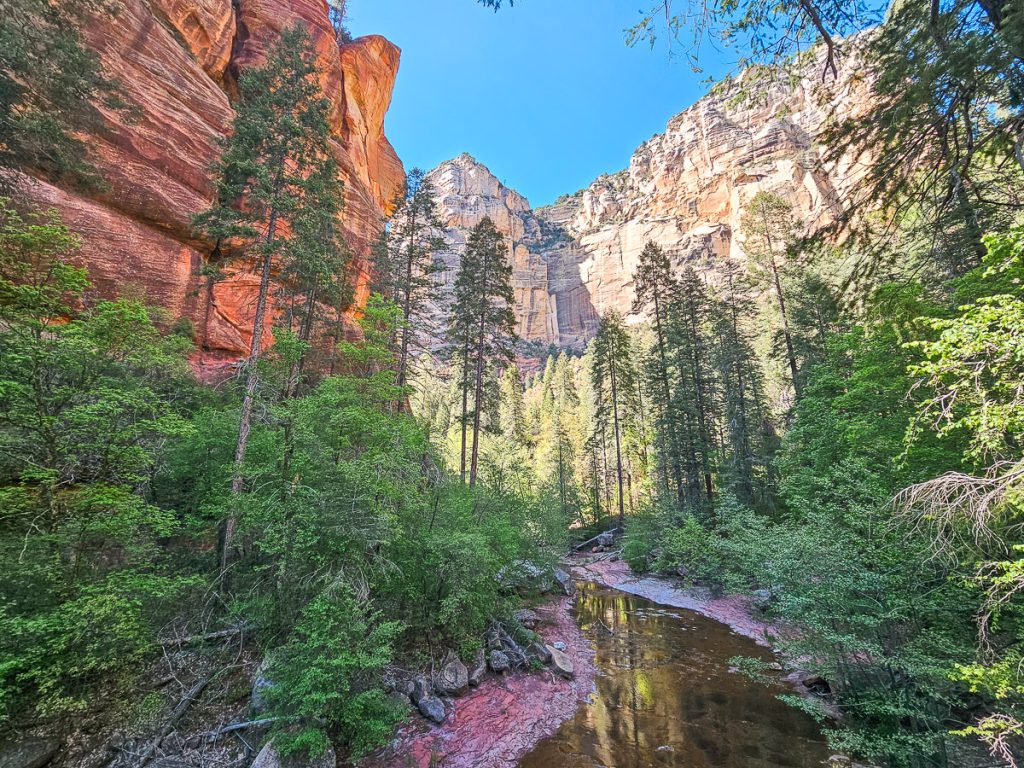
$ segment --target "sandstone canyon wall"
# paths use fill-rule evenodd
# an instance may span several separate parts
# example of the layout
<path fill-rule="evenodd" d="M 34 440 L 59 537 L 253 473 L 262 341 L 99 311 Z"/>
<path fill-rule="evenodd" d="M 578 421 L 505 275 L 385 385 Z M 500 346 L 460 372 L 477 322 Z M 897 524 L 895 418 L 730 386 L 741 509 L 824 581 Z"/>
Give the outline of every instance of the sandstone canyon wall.
<path fill-rule="evenodd" d="M 86 137 L 107 187 L 103 192 L 84 193 L 36 179 L 25 179 L 24 195 L 37 205 L 55 207 L 84 242 L 80 253 L 99 295 L 110 296 L 129 290 L 143 293 L 149 301 L 165 308 L 171 318 L 191 319 L 198 350 L 195 364 L 205 374 L 247 352 L 258 280 L 252 264 L 237 260 L 216 264 L 227 278 L 209 285 L 202 268 L 215 256 L 214 244 L 198 238 L 190 225 L 190 216 L 210 206 L 215 194 L 209 166 L 218 158 L 219 140 L 228 133 L 233 114 L 231 102 L 241 72 L 262 62 L 269 46 L 282 29 L 297 22 L 305 26 L 314 42 L 326 97 L 330 100 L 334 153 L 341 166 L 345 184 L 344 230 L 355 254 L 353 279 L 358 300 L 366 295 L 368 250 L 404 181 L 404 168 L 384 134 L 383 125 L 399 63 L 400 50 L 382 37 L 369 36 L 338 46 L 324 0 L 123 0 L 115 15 L 99 19 L 86 30 L 86 41 L 100 56 L 106 71 L 120 81 L 135 114 L 103 111 L 106 125 L 100 135 Z"/>
<path fill-rule="evenodd" d="M 743 260 L 741 222 L 746 205 L 761 189 L 780 194 L 792 203 L 795 217 L 809 232 L 834 220 L 865 169 L 855 156 L 828 163 L 820 140 L 829 121 L 866 112 L 865 87 L 850 66 L 835 83 L 822 84 L 820 61 L 810 61 L 802 78 L 758 86 L 758 97 L 738 100 L 736 83 L 720 87 L 669 121 L 666 131 L 639 146 L 626 170 L 600 177 L 586 188 L 535 211 L 521 195 L 501 185 L 491 172 L 467 154 L 442 164 L 428 175 L 436 188 L 452 249 L 445 257 L 447 281 L 453 280 L 468 228 L 488 214 L 510 239 L 520 335 L 527 340 L 579 348 L 594 335 L 600 315 L 612 309 L 629 317 L 634 295 L 632 276 L 644 245 L 650 240 L 664 248 L 679 271 L 688 264 L 713 279 L 725 260 Z"/>

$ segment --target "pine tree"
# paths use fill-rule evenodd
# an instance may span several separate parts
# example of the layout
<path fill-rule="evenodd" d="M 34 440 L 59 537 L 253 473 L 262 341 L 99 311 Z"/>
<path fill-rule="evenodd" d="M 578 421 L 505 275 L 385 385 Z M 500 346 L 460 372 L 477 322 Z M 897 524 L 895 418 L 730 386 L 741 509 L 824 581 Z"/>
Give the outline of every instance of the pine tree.
<path fill-rule="evenodd" d="M 686 501 L 695 510 L 712 501 L 714 491 L 713 476 L 716 446 L 714 428 L 717 394 L 710 354 L 710 342 L 708 334 L 709 301 L 704 283 L 689 266 L 680 280 L 680 288 L 675 301 L 670 305 L 667 334 L 669 347 L 678 373 L 671 417 L 678 424 L 680 457 L 686 481 Z"/>
<path fill-rule="evenodd" d="M 195 217 L 194 225 L 244 257 L 256 260 L 260 280 L 248 356 L 244 365 L 245 383 L 230 491 L 236 503 L 245 486 L 244 464 L 260 377 L 257 362 L 261 354 L 268 309 L 271 273 L 275 260 L 288 262 L 298 251 L 280 232 L 285 224 L 304 241 L 322 228 L 325 218 L 335 217 L 340 196 L 336 188 L 329 145 L 328 103 L 321 92 L 307 34 L 298 26 L 285 30 L 269 52 L 265 66 L 245 71 L 239 83 L 240 95 L 231 135 L 225 139 L 223 155 L 217 166 L 217 201 L 209 210 Z M 221 565 L 222 577 L 231 563 L 238 510 L 232 508 L 225 522 Z"/>
<path fill-rule="evenodd" d="M 460 357 L 461 391 L 461 442 L 460 473 L 465 482 L 470 387 L 473 391 L 473 410 L 472 443 L 468 476 L 470 487 L 475 486 L 478 472 L 481 423 L 481 415 L 486 405 L 488 365 L 510 359 L 515 334 L 514 297 L 511 284 L 511 268 L 506 259 L 505 239 L 488 216 L 471 230 L 456 280 L 449 332 L 453 351 Z"/>
<path fill-rule="evenodd" d="M 617 499 L 620 529 L 625 524 L 625 472 L 622 446 L 624 429 L 634 418 L 636 383 L 637 376 L 634 368 L 630 337 L 621 316 L 613 312 L 603 317 L 592 345 L 591 379 L 596 401 L 596 418 L 595 433 L 599 435 L 602 450 L 606 444 L 609 430 L 614 447 L 615 473 L 618 494 Z"/>
<path fill-rule="evenodd" d="M 794 245 L 796 231 L 791 203 L 776 194 L 760 191 L 751 201 L 743 219 L 742 228 L 745 235 L 744 250 L 774 294 L 780 318 L 782 339 L 795 397 L 799 398 L 800 392 L 798 368 L 781 273 L 784 264 Z"/>
<path fill-rule="evenodd" d="M 525 446 L 527 441 L 524 400 L 524 388 L 521 374 L 517 365 L 511 365 L 506 370 L 501 380 L 500 393 L 500 413 L 499 420 L 501 432 L 510 437 L 519 446 Z"/>
<path fill-rule="evenodd" d="M 726 267 L 723 287 L 714 304 L 713 323 L 715 336 L 714 361 L 721 387 L 724 454 L 723 466 L 726 487 L 745 505 L 763 505 L 769 497 L 770 487 L 768 472 L 771 455 L 768 412 L 765 405 L 763 379 L 749 334 L 741 319 L 754 315 L 754 301 L 745 293 L 734 268 Z"/>
<path fill-rule="evenodd" d="M 405 191 L 390 227 L 374 251 L 374 288 L 397 303 L 402 309 L 402 321 L 398 329 L 396 385 L 402 388 L 407 387 L 412 356 L 424 336 L 430 333 L 426 328 L 428 307 L 436 300 L 437 288 L 433 276 L 438 270 L 434 256 L 447 246 L 441 232 L 443 225 L 438 215 L 434 189 L 422 170 L 414 169 L 407 175 Z M 399 412 L 404 408 L 404 398 L 400 398 L 398 405 Z"/>
<path fill-rule="evenodd" d="M 667 487 L 669 474 L 676 494 L 677 502 L 681 505 L 685 497 L 682 470 L 679 460 L 679 441 L 675 422 L 672 416 L 673 409 L 672 394 L 676 387 L 677 372 L 671 367 L 667 348 L 668 310 L 678 296 L 678 283 L 672 271 L 670 260 L 663 250 L 652 242 L 648 242 L 640 256 L 638 268 L 634 275 L 636 296 L 632 311 L 648 310 L 655 336 L 655 352 L 649 359 L 651 391 L 655 397 L 663 467 Z"/>

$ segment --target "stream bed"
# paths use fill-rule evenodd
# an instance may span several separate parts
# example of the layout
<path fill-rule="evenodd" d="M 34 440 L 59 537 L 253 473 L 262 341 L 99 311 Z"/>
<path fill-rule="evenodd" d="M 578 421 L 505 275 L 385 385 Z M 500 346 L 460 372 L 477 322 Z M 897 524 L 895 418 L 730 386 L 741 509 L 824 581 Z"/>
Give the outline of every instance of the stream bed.
<path fill-rule="evenodd" d="M 520 768 L 647 768 L 653 766 L 676 766 L 680 768 L 801 768 L 826 764 L 830 753 L 814 720 L 776 698 L 779 694 L 793 692 L 783 684 L 763 685 L 730 670 L 731 656 L 750 656 L 773 662 L 771 652 L 715 621 L 691 611 L 661 606 L 649 600 L 583 581 L 575 605 L 576 621 L 596 650 L 596 694 L 552 735 L 541 742 L 519 762 Z"/>

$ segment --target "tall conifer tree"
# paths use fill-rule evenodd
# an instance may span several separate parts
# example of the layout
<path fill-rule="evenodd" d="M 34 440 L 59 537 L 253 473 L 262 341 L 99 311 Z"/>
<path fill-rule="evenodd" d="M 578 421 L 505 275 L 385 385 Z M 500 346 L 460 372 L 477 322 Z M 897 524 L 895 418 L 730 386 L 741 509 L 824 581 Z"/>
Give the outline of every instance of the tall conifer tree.
<path fill-rule="evenodd" d="M 511 284 L 512 269 L 506 258 L 505 239 L 489 217 L 484 217 L 470 233 L 455 284 L 455 300 L 452 310 L 449 336 L 456 352 L 461 357 L 461 448 L 460 469 L 464 482 L 467 475 L 467 437 L 469 413 L 469 391 L 473 390 L 472 427 L 472 445 L 469 458 L 468 479 L 471 487 L 477 483 L 479 457 L 481 418 L 488 392 L 486 377 L 489 365 L 509 360 L 515 335 L 514 296 Z"/>
<path fill-rule="evenodd" d="M 245 258 L 255 260 L 260 279 L 248 356 L 243 366 L 245 383 L 231 484 L 232 506 L 224 525 L 221 571 L 224 576 L 231 561 L 237 517 L 237 500 L 245 486 L 244 464 L 260 380 L 258 364 L 267 320 L 271 275 L 275 261 L 281 266 L 298 252 L 282 234 L 286 224 L 293 233 L 312 233 L 320 230 L 325 220 L 337 217 L 341 197 L 329 143 L 328 103 L 322 94 L 307 34 L 298 26 L 286 29 L 270 50 L 265 65 L 245 71 L 239 81 L 240 97 L 230 136 L 225 139 L 223 154 L 217 166 L 217 201 L 210 209 L 194 218 L 196 227 Z"/>
<path fill-rule="evenodd" d="M 625 512 L 625 472 L 622 446 L 624 429 L 632 419 L 635 405 L 636 377 L 629 335 L 621 316 L 614 312 L 604 315 L 592 345 L 591 378 L 596 401 L 596 434 L 600 435 L 602 447 L 607 443 L 609 433 L 613 445 L 616 477 L 618 514 L 620 527 L 624 526 Z"/>

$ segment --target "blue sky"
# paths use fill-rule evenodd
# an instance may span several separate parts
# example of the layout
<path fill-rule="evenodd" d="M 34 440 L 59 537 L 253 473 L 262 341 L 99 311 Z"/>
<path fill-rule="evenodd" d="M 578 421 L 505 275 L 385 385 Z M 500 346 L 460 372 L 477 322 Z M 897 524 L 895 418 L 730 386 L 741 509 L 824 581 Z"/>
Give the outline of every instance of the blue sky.
<path fill-rule="evenodd" d="M 470 0 L 349 0 L 349 27 L 354 35 L 383 34 L 403 49 L 402 62 L 386 132 L 408 168 L 418 166 L 427 169 L 466 150 L 488 166 L 505 183 L 526 195 L 534 206 L 550 203 L 559 195 L 580 189 L 600 174 L 625 168 L 634 149 L 643 141 L 663 130 L 668 119 L 698 99 L 706 91 L 705 76 L 723 72 L 734 57 L 704 46 L 703 74 L 694 74 L 684 59 L 670 56 L 665 46 L 626 48 L 622 31 L 633 23 L 646 0 L 520 0 L 495 14 Z"/>

